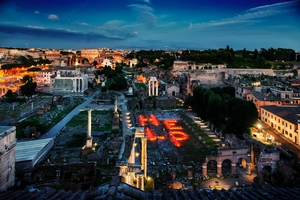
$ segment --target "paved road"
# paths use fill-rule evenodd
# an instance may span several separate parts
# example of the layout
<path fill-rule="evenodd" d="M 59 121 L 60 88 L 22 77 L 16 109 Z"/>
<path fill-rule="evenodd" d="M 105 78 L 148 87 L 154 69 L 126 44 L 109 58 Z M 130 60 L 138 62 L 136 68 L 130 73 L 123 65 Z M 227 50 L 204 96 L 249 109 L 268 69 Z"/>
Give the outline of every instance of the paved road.
<path fill-rule="evenodd" d="M 275 138 L 276 142 L 278 142 L 282 144 L 278 146 L 280 146 L 284 149 L 286 150 L 290 150 L 296 153 L 300 159 L 300 147 L 294 143 L 286 139 L 279 133 L 263 122 L 261 121 L 262 130 L 271 135 Z"/>
<path fill-rule="evenodd" d="M 79 105 L 74 109 L 58 123 L 53 127 L 45 134 L 42 135 L 39 139 L 51 138 L 55 137 L 62 128 L 76 115 L 79 114 L 80 110 L 84 108 L 85 108 L 85 106 L 91 102 L 95 94 L 92 95 L 86 99 L 83 103 Z"/>

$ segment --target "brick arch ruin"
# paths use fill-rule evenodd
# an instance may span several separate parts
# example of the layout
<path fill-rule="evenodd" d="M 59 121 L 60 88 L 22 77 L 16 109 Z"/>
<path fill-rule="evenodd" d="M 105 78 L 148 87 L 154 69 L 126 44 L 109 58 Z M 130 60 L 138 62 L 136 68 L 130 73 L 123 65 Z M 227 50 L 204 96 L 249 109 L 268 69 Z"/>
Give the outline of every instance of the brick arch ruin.
<path fill-rule="evenodd" d="M 225 136 L 224 143 L 219 147 L 217 151 L 217 155 L 210 155 L 206 156 L 205 162 L 202 165 L 202 175 L 207 178 L 208 172 L 208 163 L 214 159 L 217 163 L 217 173 L 218 177 L 223 175 L 222 168 L 223 163 L 226 159 L 231 161 L 231 174 L 236 174 L 236 163 L 241 159 L 245 159 L 246 161 L 246 172 L 247 174 L 251 174 L 251 161 L 249 151 L 250 150 L 248 146 L 237 138 L 236 137 L 235 135 L 231 134 L 226 134 Z"/>

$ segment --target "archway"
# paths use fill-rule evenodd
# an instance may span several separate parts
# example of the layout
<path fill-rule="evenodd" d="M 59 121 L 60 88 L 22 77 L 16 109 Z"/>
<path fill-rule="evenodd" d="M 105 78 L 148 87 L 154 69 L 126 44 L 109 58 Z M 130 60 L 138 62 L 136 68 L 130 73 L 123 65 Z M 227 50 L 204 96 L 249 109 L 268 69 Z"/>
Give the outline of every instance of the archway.
<path fill-rule="evenodd" d="M 193 68 L 190 66 L 187 68 L 190 70 Z"/>
<path fill-rule="evenodd" d="M 247 160 L 244 158 L 239 158 L 237 163 L 237 167 L 241 168 L 242 169 L 246 169 L 247 165 Z"/>
<path fill-rule="evenodd" d="M 214 160 L 210 160 L 207 164 L 207 170 L 208 174 L 211 174 L 209 175 L 213 174 L 217 174 L 217 162 Z"/>
<path fill-rule="evenodd" d="M 272 172 L 272 167 L 268 165 L 264 166 L 261 172 L 261 176 L 263 184 L 265 182 L 269 182 L 270 184 L 271 180 Z"/>
<path fill-rule="evenodd" d="M 225 159 L 222 163 L 222 173 L 223 175 L 227 175 L 232 174 L 232 169 L 231 171 L 232 165 L 231 166 L 232 162 L 232 161 L 228 159 Z"/>

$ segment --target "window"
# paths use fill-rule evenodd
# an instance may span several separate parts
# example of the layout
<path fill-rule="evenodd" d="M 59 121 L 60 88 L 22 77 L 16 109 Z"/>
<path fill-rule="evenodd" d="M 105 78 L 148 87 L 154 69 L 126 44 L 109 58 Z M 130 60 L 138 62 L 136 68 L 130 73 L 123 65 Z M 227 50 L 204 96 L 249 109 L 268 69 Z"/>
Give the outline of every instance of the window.
<path fill-rule="evenodd" d="M 290 129 L 292 129 L 292 126 L 290 124 Z"/>
<path fill-rule="evenodd" d="M 292 134 L 290 132 L 289 136 L 292 137 Z"/>
<path fill-rule="evenodd" d="M 288 133 L 289 132 L 285 131 L 285 134 L 288 135 Z"/>
<path fill-rule="evenodd" d="M 286 126 L 287 128 L 287 124 L 286 122 Z"/>

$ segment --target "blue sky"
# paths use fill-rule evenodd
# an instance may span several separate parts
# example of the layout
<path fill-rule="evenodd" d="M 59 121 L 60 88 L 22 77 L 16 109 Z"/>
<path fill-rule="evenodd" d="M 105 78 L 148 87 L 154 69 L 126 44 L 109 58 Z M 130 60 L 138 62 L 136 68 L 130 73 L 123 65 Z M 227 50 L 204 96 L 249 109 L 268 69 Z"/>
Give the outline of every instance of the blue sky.
<path fill-rule="evenodd" d="M 0 0 L 0 46 L 13 47 L 27 47 L 40 47 L 74 49 L 87 48 L 99 48 L 103 47 L 114 48 L 139 49 L 213 49 L 224 48 L 228 45 L 236 50 L 245 48 L 250 50 L 273 47 L 291 48 L 300 52 L 300 0 L 289 1 L 271 0 L 253 0 L 249 1 L 233 0 L 174 0 L 170 1 L 164 0 L 116 0 L 112 1 L 92 0 Z"/>

